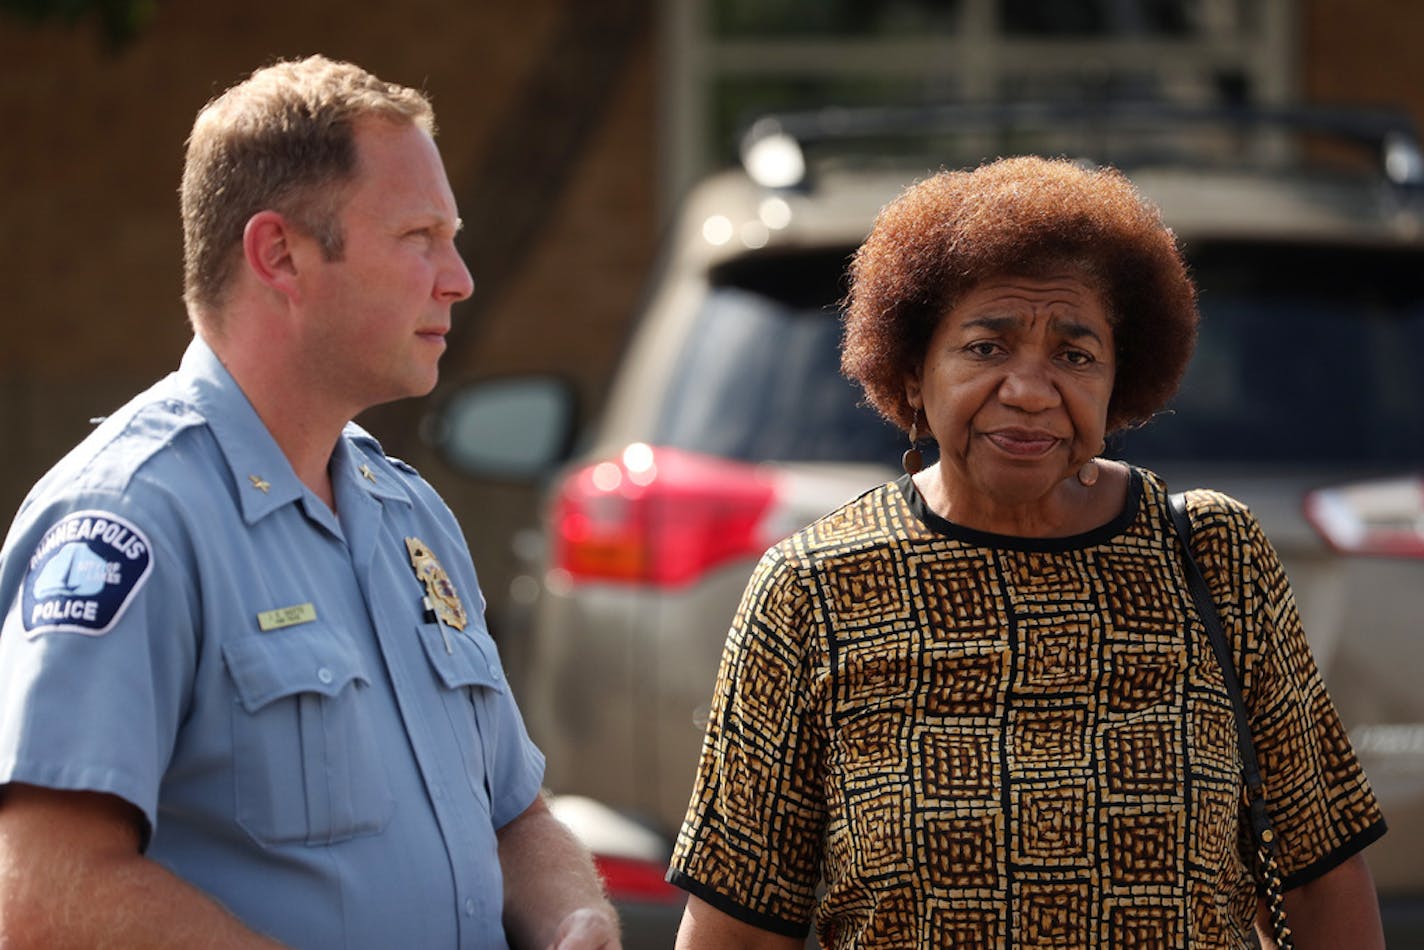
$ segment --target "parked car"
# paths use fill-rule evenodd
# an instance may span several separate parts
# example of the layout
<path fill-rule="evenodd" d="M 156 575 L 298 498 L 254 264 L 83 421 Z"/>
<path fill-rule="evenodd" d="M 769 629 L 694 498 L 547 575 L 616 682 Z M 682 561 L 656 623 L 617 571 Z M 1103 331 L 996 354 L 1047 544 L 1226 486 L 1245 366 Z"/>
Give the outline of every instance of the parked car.
<path fill-rule="evenodd" d="M 743 147 L 744 168 L 714 174 L 688 195 L 604 411 L 549 494 L 540 560 L 530 568 L 541 592 L 527 629 L 506 631 L 506 645 L 531 733 L 548 754 L 550 788 L 579 797 L 571 823 L 590 828 L 631 820 L 638 832 L 596 847 L 617 859 L 623 898 L 652 929 L 649 945 L 667 946 L 683 897 L 657 884 L 687 802 L 722 644 L 735 606 L 757 557 L 772 543 L 896 472 L 905 437 L 868 410 L 838 370 L 839 310 L 847 261 L 881 207 L 915 177 L 1006 153 L 1062 154 L 1123 167 L 1181 238 L 1200 289 L 1201 339 L 1180 395 L 1160 419 L 1113 442 L 1109 453 L 1160 472 L 1173 487 L 1214 486 L 1249 504 L 1282 554 L 1314 652 L 1392 828 L 1368 853 L 1395 946 L 1424 942 L 1424 692 L 1424 394 L 1424 171 L 1414 128 L 1397 116 L 1345 113 L 1017 105 L 823 112 L 769 118 L 753 127 Z M 481 436 L 479 392 L 471 389 L 439 427 L 447 454 L 469 470 L 487 470 L 501 440 Z M 932 159 L 903 157 L 912 138 L 937 149 Z M 512 429 L 544 432 L 536 413 Z M 533 381 L 530 390 L 549 402 L 552 384 Z M 1340 145 L 1367 147 L 1361 160 Z"/>

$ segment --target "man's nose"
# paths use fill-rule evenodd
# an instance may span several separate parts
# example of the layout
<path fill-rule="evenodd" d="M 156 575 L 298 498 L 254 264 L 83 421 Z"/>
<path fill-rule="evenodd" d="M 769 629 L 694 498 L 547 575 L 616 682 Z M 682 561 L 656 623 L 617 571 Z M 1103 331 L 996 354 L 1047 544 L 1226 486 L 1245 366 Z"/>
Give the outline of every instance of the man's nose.
<path fill-rule="evenodd" d="M 455 246 L 452 242 L 448 248 L 448 254 L 439 271 L 436 288 L 437 298 L 453 303 L 466 299 L 472 295 L 474 288 L 474 280 L 469 270 Z"/>

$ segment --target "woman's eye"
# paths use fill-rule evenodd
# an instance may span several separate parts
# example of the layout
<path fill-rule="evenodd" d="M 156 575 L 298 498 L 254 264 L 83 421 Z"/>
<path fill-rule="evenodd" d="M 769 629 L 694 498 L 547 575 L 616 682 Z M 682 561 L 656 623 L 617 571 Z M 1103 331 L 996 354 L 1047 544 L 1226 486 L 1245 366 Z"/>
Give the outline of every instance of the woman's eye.
<path fill-rule="evenodd" d="M 998 346 L 994 342 L 988 341 L 977 341 L 969 344 L 966 348 L 967 351 L 976 356 L 992 356 L 997 352 Z"/>
<path fill-rule="evenodd" d="M 1079 350 L 1070 350 L 1065 353 L 1064 357 L 1066 361 L 1075 366 L 1084 366 L 1089 365 L 1095 361 L 1093 355 L 1087 352 Z"/>

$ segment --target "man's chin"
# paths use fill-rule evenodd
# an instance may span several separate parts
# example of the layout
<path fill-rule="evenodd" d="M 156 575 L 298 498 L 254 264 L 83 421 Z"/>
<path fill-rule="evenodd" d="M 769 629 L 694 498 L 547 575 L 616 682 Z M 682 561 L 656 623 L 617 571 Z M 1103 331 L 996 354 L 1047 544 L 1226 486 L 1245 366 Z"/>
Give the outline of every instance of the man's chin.
<path fill-rule="evenodd" d="M 412 399 L 422 398 L 430 395 L 435 389 L 438 382 L 438 374 L 433 374 L 427 380 L 415 381 L 397 391 L 393 391 L 383 396 L 375 397 L 368 405 L 367 409 L 374 409 Z"/>

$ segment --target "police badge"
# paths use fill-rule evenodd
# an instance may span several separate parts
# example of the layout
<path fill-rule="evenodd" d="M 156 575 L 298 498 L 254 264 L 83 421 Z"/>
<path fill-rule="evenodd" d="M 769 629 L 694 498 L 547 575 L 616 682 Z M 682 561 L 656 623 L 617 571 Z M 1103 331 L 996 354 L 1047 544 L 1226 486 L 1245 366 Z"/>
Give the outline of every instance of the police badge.
<path fill-rule="evenodd" d="M 426 604 L 440 622 L 463 631 L 467 623 L 467 613 L 446 571 L 425 543 L 416 537 L 407 537 L 405 541 L 412 567 L 426 591 Z"/>

